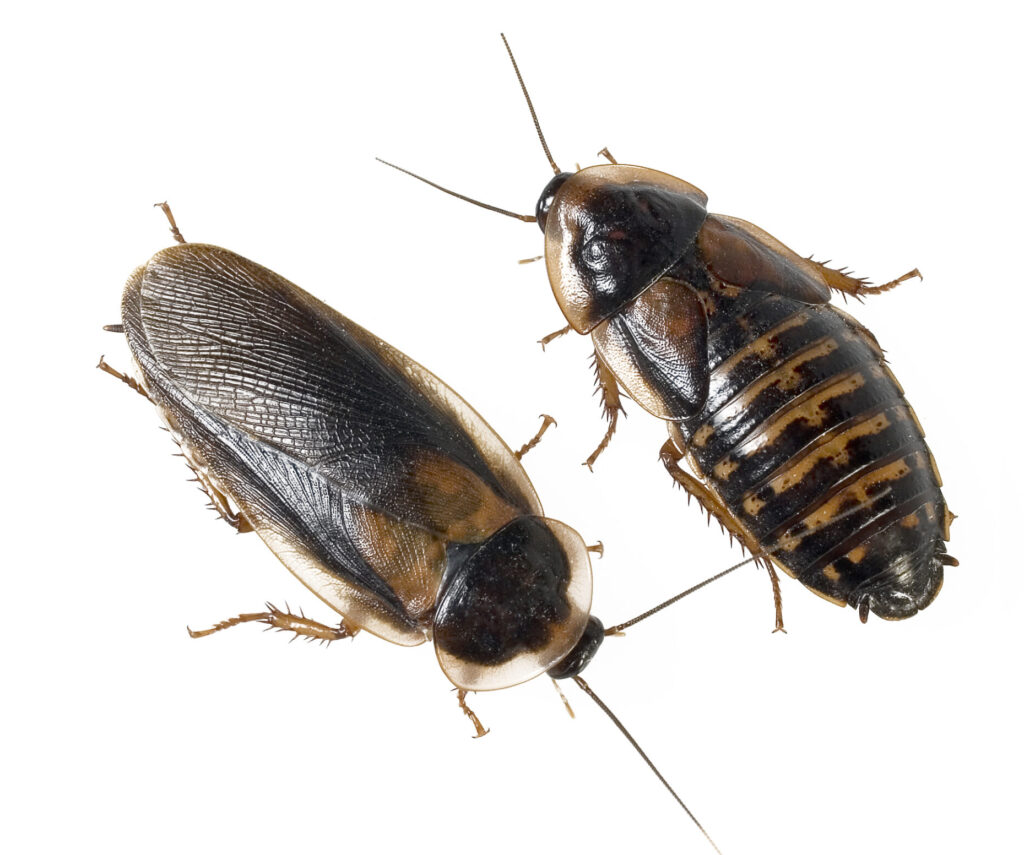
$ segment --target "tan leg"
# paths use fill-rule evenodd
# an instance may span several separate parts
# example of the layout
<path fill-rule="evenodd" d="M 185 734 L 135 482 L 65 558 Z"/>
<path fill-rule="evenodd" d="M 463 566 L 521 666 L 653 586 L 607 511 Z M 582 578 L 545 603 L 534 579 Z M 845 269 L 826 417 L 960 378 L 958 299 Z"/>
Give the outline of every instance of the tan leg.
<path fill-rule="evenodd" d="M 216 511 L 220 517 L 240 534 L 248 533 L 254 531 L 253 527 L 241 513 L 234 512 L 226 495 L 216 488 L 208 477 L 194 467 L 185 456 L 185 460 L 195 477 L 191 480 L 196 482 L 210 500 L 209 507 Z"/>
<path fill-rule="evenodd" d="M 476 730 L 476 735 L 472 738 L 479 738 L 487 735 L 490 731 L 484 727 L 477 716 L 467 704 L 465 700 L 468 691 L 462 689 L 458 689 L 458 701 L 460 708 L 463 712 L 472 722 Z"/>
<path fill-rule="evenodd" d="M 773 633 L 780 632 L 787 633 L 783 623 L 782 612 L 782 597 L 778 574 L 769 559 L 762 563 L 767 569 L 772 587 L 776 616 L 776 624 Z"/>
<path fill-rule="evenodd" d="M 613 157 L 608 148 L 609 147 L 605 147 L 596 154 L 599 156 L 603 156 L 608 159 L 611 164 L 618 164 L 617 160 Z"/>
<path fill-rule="evenodd" d="M 604 417 L 608 420 L 608 426 L 605 435 L 598 446 L 584 463 L 593 472 L 593 465 L 601 454 L 608 446 L 617 426 L 618 414 L 623 411 L 620 392 L 614 375 L 603 362 L 595 351 L 593 361 L 597 386 L 601 394 L 601 403 Z"/>
<path fill-rule="evenodd" d="M 343 618 L 337 627 L 329 626 L 305 617 L 302 613 L 295 615 L 286 610 L 282 611 L 267 602 L 265 612 L 245 613 L 218 623 L 206 630 L 194 631 L 188 628 L 189 635 L 193 638 L 204 637 L 236 625 L 251 622 L 263 623 L 269 628 L 296 633 L 293 639 L 301 636 L 329 644 L 334 641 L 355 636 L 359 630 L 347 628 Z"/>
<path fill-rule="evenodd" d="M 589 553 L 593 553 L 597 554 L 599 558 L 603 558 L 604 553 L 604 549 L 603 542 L 599 541 L 593 545 L 588 545 L 586 548 Z"/>
<path fill-rule="evenodd" d="M 227 497 L 212 484 L 208 477 L 193 467 L 186 456 L 182 455 L 195 477 L 191 479 L 198 483 L 201 489 L 210 500 L 210 507 L 217 511 L 221 517 L 239 533 L 247 533 L 253 531 L 251 524 L 241 514 L 237 514 L 232 510 Z M 101 356 L 97 367 L 120 380 L 152 403 L 152 399 L 136 380 L 123 374 L 109 366 Z"/>
<path fill-rule="evenodd" d="M 136 392 L 152 402 L 148 394 L 136 380 L 118 371 L 107 364 L 101 355 L 97 368 L 120 380 L 131 388 Z"/>
<path fill-rule="evenodd" d="M 551 682 L 562 701 L 571 719 L 575 719 L 575 714 L 568 700 L 562 691 L 557 681 L 551 678 Z"/>
<path fill-rule="evenodd" d="M 175 219 L 167 202 L 155 203 L 153 207 L 160 207 L 170 223 L 170 230 L 175 239 L 179 243 L 185 243 L 186 241 L 176 225 Z"/>
<path fill-rule="evenodd" d="M 543 259 L 545 257 L 542 255 L 538 256 L 518 260 L 518 264 L 522 265 L 535 262 Z"/>
<path fill-rule="evenodd" d="M 889 282 L 876 286 L 869 283 L 867 279 L 852 276 L 848 270 L 844 268 L 838 270 L 827 267 L 827 263 L 813 262 L 819 269 L 829 287 L 845 295 L 849 294 L 857 299 L 891 290 L 903 282 L 913 278 L 922 279 L 921 272 L 916 268 Z"/>
<path fill-rule="evenodd" d="M 661 448 L 660 457 L 668 472 L 687 494 L 688 500 L 693 497 L 708 515 L 709 521 L 713 516 L 731 539 L 735 538 L 752 554 L 756 555 L 760 550 L 760 546 L 711 490 L 695 477 L 681 469 L 679 462 L 683 456 L 670 438 Z M 766 567 L 772 585 L 776 619 L 774 632 L 785 631 L 783 620 L 781 591 L 777 574 L 768 557 L 760 556 L 755 560 Z"/>
<path fill-rule="evenodd" d="M 567 325 L 567 326 L 545 336 L 537 342 L 542 346 L 542 350 L 546 350 L 546 346 L 552 341 L 570 332 L 572 328 L 571 325 Z"/>
<path fill-rule="evenodd" d="M 524 455 L 539 444 L 542 437 L 549 427 L 553 424 L 557 426 L 556 420 L 552 417 L 542 413 L 543 424 L 535 436 L 518 450 L 514 454 L 517 460 L 521 460 Z"/>

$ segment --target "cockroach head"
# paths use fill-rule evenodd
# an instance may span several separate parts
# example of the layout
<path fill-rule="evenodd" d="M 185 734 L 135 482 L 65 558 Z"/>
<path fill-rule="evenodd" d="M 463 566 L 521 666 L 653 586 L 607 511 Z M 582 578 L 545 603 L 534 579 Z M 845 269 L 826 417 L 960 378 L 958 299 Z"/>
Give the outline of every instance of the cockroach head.
<path fill-rule="evenodd" d="M 586 333 L 632 301 L 668 271 L 692 245 L 706 217 L 706 198 L 701 191 L 684 181 L 650 169 L 616 164 L 591 167 L 578 172 L 557 174 L 545 188 L 537 205 L 537 218 L 545 233 L 545 259 L 553 291 L 568 321 L 578 333 Z"/>
<path fill-rule="evenodd" d="M 600 620 L 591 614 L 583 634 L 573 649 L 566 656 L 547 671 L 548 676 L 556 680 L 572 678 L 581 673 L 591 660 L 604 640 L 605 634 L 604 626 Z"/>
<path fill-rule="evenodd" d="M 565 182 L 572 177 L 572 173 L 561 172 L 551 179 L 542 192 L 536 206 L 535 214 L 537 223 L 541 231 L 544 233 L 547 219 L 547 215 L 558 191 Z"/>

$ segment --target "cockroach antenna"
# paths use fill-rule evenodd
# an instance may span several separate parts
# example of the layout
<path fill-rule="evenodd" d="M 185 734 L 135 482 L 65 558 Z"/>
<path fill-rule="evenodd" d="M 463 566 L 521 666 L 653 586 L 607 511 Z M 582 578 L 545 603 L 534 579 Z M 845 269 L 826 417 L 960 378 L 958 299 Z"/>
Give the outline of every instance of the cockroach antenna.
<path fill-rule="evenodd" d="M 577 674 L 572 677 L 576 683 L 600 708 L 629 742 L 656 776 L 703 834 L 713 848 L 721 855 L 721 851 L 701 824 L 619 719 L 582 678 Z M 781 547 L 770 550 L 759 550 L 743 560 L 712 576 L 635 617 L 604 630 L 604 636 L 619 635 L 626 629 L 654 615 L 682 599 L 748 564 L 766 559 Z M 844 512 L 839 516 L 850 515 L 855 508 Z"/>
<path fill-rule="evenodd" d="M 634 618 L 606 629 L 605 636 L 617 635 L 626 629 L 650 617 L 695 592 L 748 564 L 757 561 L 766 557 L 765 553 L 758 552 L 716 574 L 637 616 Z"/>
<path fill-rule="evenodd" d="M 520 72 L 518 66 L 507 39 L 502 32 L 501 37 L 509 56 L 531 115 L 536 131 L 545 154 L 555 174 L 558 175 L 561 171 L 555 162 L 551 154 L 541 129 L 539 121 L 531 99 Z"/>
<path fill-rule="evenodd" d="M 581 676 L 575 675 L 573 679 L 583 692 L 587 694 L 608 717 L 616 727 L 623 735 L 694 823 L 717 853 L 721 855 L 721 851 L 699 821 L 675 791 L 635 739 L 618 718 Z"/>
<path fill-rule="evenodd" d="M 485 209 L 526 222 L 536 222 L 536 216 L 520 214 L 482 202 L 444 187 L 426 178 L 400 166 L 377 157 L 377 161 L 456 198 Z M 540 126 L 539 120 L 511 49 L 504 34 L 500 35 L 508 53 L 531 115 L 537 134 L 546 156 L 556 175 L 561 172 L 551 154 Z"/>
<path fill-rule="evenodd" d="M 377 157 L 377 161 L 454 197 L 485 209 L 529 223 L 536 222 L 536 217 L 532 215 L 525 215 L 512 212 L 474 199 L 446 188 L 404 168 Z"/>

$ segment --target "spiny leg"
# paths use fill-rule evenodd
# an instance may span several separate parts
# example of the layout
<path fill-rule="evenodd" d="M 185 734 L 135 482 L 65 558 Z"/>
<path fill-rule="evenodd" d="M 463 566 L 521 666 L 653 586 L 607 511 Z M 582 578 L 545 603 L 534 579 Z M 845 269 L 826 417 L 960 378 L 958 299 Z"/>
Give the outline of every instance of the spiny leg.
<path fill-rule="evenodd" d="M 247 533 L 254 530 L 248 520 L 240 514 L 236 514 L 232 509 L 225 495 L 215 487 L 208 477 L 194 467 L 190 461 L 185 457 L 186 462 L 195 475 L 194 479 L 211 501 L 211 505 L 227 523 L 239 533 Z M 120 380 L 152 403 L 152 399 L 136 380 L 123 374 L 109 366 L 101 356 L 97 367 Z"/>
<path fill-rule="evenodd" d="M 600 391 L 603 415 L 608 422 L 608 428 L 599 445 L 584 463 L 593 472 L 593 465 L 601 454 L 608 446 L 617 426 L 618 414 L 623 411 L 620 392 L 614 375 L 601 359 L 595 350 L 593 357 L 593 363 L 598 391 Z"/>
<path fill-rule="evenodd" d="M 602 156 L 608 159 L 611 164 L 617 164 L 618 162 L 612 155 L 607 147 L 603 147 L 597 154 L 598 156 Z"/>
<path fill-rule="evenodd" d="M 531 257 L 518 260 L 518 264 L 522 265 L 542 260 L 545 256 L 541 255 L 539 256 Z"/>
<path fill-rule="evenodd" d="M 595 545 L 587 545 L 586 548 L 589 553 L 593 553 L 597 554 L 599 558 L 603 558 L 604 552 L 604 547 L 602 541 L 598 541 Z"/>
<path fill-rule="evenodd" d="M 144 397 L 152 403 L 152 400 L 149 395 L 136 380 L 118 371 L 105 362 L 104 358 L 101 355 L 97 368 L 122 381 L 136 392 Z"/>
<path fill-rule="evenodd" d="M 767 570 L 772 587 L 776 616 L 776 624 L 773 633 L 780 632 L 787 633 L 784 627 L 782 615 L 782 600 L 781 589 L 778 575 L 770 560 L 766 559 L 763 563 Z"/>
<path fill-rule="evenodd" d="M 175 239 L 179 243 L 187 243 L 176 225 L 175 219 L 168 203 L 165 201 L 160 203 L 155 203 L 153 207 L 160 207 L 170 223 L 170 230 Z"/>
<path fill-rule="evenodd" d="M 828 267 L 826 262 L 816 262 L 812 260 L 823 276 L 827 285 L 832 289 L 846 295 L 848 294 L 858 299 L 892 290 L 903 282 L 913 278 L 923 279 L 917 267 L 893 280 L 877 286 L 870 284 L 866 278 L 852 276 L 848 268 L 836 269 Z"/>
<path fill-rule="evenodd" d="M 570 332 L 572 328 L 571 325 L 567 325 L 567 326 L 545 336 L 537 342 L 542 346 L 542 350 L 546 350 L 546 346 L 552 341 Z"/>
<path fill-rule="evenodd" d="M 193 638 L 200 638 L 231 627 L 245 623 L 254 622 L 262 623 L 279 631 L 291 631 L 295 634 L 292 640 L 301 636 L 329 644 L 334 641 L 355 636 L 359 630 L 347 627 L 343 618 L 336 628 L 305 617 L 303 614 L 295 615 L 286 610 L 282 611 L 270 603 L 266 603 L 266 612 L 245 613 L 220 622 L 205 630 L 194 631 L 188 628 L 189 635 Z"/>
<path fill-rule="evenodd" d="M 488 728 L 485 728 L 473 710 L 467 705 L 466 701 L 467 691 L 462 689 L 457 690 L 459 707 L 463 712 L 472 722 L 476 730 L 476 735 L 472 738 L 479 738 L 485 736 L 490 732 Z"/>
<path fill-rule="evenodd" d="M 521 460 L 524 455 L 539 444 L 542 437 L 549 427 L 553 424 L 557 426 L 556 420 L 549 415 L 542 414 L 543 424 L 535 436 L 518 450 L 514 454 L 517 460 Z"/>
<path fill-rule="evenodd" d="M 241 534 L 252 532 L 254 529 L 249 521 L 240 512 L 236 513 L 232 508 L 227 496 L 215 486 L 208 476 L 194 466 L 186 456 L 186 461 L 195 476 L 192 480 L 198 483 L 199 487 L 210 499 L 210 505 L 224 521 Z"/>
<path fill-rule="evenodd" d="M 714 517 L 729 535 L 731 540 L 734 536 L 753 556 L 760 551 L 759 545 L 715 494 L 698 479 L 681 468 L 678 462 L 684 457 L 670 438 L 660 449 L 660 459 L 673 479 L 684 489 L 689 499 L 694 498 L 710 518 Z M 772 586 L 775 609 L 775 628 L 773 632 L 786 632 L 783 621 L 781 592 L 778 576 L 769 558 L 761 556 L 757 561 L 766 567 Z"/>

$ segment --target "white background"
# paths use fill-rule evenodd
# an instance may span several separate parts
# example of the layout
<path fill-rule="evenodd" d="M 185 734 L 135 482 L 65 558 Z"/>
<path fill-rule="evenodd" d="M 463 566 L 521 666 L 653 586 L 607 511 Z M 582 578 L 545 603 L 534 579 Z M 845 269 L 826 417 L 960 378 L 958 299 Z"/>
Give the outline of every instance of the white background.
<path fill-rule="evenodd" d="M 468 399 L 514 447 L 551 411 L 560 424 L 525 461 L 549 513 L 608 547 L 596 570 L 595 614 L 615 623 L 739 559 L 672 487 L 656 458 L 665 428 L 634 406 L 593 476 L 579 465 L 603 432 L 587 366 L 588 344 L 574 335 L 541 352 L 534 340 L 563 325 L 541 266 L 514 263 L 543 249 L 538 229 L 461 204 L 373 162 L 378 154 L 486 201 L 529 213 L 550 176 L 497 33 L 508 32 L 559 165 L 591 164 L 606 144 L 619 159 L 673 172 L 706 190 L 713 210 L 750 219 L 802 253 L 833 259 L 881 282 L 917 265 L 926 277 L 852 310 L 877 333 L 926 429 L 956 513 L 951 550 L 961 560 L 933 607 L 908 622 L 867 624 L 783 579 L 788 636 L 772 635 L 771 593 L 763 573 L 747 568 L 607 645 L 585 676 L 629 726 L 727 853 L 1019 852 L 1021 585 L 1020 345 L 1021 297 L 1019 63 L 1007 4 L 755 4 L 515 4 L 492 13 L 441 3 L 341 11 L 331 6 L 167 4 L 40 4 L 4 16 L 2 47 L 5 468 L 1 813 L 7 851 L 204 852 L 711 852 L 607 720 L 571 684 L 572 722 L 546 679 L 471 701 L 492 734 L 475 741 L 427 646 L 407 651 L 366 636 L 322 650 L 246 627 L 194 642 L 184 632 L 274 600 L 333 620 L 254 537 L 237 537 L 208 510 L 147 404 L 93 367 L 101 353 L 122 369 L 130 363 L 123 340 L 99 329 L 118 320 L 120 288 L 132 269 L 170 241 L 154 201 L 170 200 L 186 238 L 227 246 L 287 276 L 431 368 Z"/>

